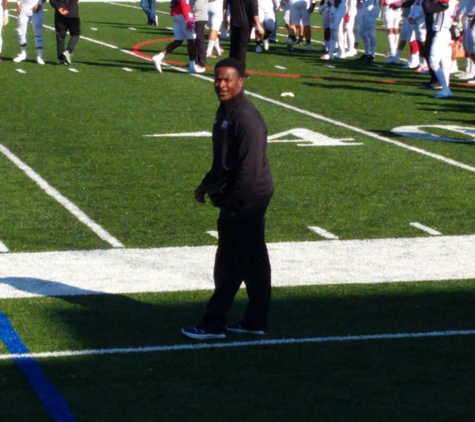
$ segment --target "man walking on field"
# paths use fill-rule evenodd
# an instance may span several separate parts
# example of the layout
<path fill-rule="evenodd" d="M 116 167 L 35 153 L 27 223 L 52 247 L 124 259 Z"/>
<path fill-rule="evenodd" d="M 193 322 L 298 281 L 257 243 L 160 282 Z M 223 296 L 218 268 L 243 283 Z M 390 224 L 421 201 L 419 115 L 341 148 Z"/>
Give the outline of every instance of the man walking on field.
<path fill-rule="evenodd" d="M 266 123 L 257 109 L 247 98 L 242 87 L 245 69 L 242 62 L 231 57 L 216 63 L 214 80 L 215 91 L 220 101 L 213 127 L 213 160 L 211 168 L 195 191 L 195 200 L 204 204 L 206 194 L 216 208 L 220 209 L 217 225 L 219 238 L 214 270 L 215 290 L 206 307 L 206 313 L 199 324 L 182 329 L 183 334 L 193 339 L 226 338 L 226 331 L 265 335 L 268 329 L 267 315 L 270 307 L 271 291 L 271 269 L 265 239 L 265 215 L 274 191 L 272 176 L 266 154 L 267 140 L 267 130 Z M 227 313 L 243 281 L 244 281 L 249 300 L 242 320 L 234 324 L 227 324 Z"/>

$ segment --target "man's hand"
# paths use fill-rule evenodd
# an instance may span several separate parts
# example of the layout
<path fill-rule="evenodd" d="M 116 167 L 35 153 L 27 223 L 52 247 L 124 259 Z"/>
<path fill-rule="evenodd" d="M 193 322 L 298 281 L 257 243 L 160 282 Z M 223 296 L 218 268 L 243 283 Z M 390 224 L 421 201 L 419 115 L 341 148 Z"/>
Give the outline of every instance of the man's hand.
<path fill-rule="evenodd" d="M 190 32 L 194 31 L 195 27 L 195 22 L 192 20 L 191 20 L 187 22 L 186 26 L 186 30 L 189 32 Z"/>
<path fill-rule="evenodd" d="M 37 3 L 32 9 L 33 13 L 38 13 L 41 9 L 41 4 Z"/>
<path fill-rule="evenodd" d="M 256 32 L 260 35 L 264 35 L 265 31 L 263 27 L 259 22 L 256 26 Z"/>
<path fill-rule="evenodd" d="M 17 14 L 19 15 L 21 13 L 22 9 L 22 5 L 21 3 L 17 3 Z"/>
<path fill-rule="evenodd" d="M 203 184 L 200 184 L 196 189 L 194 193 L 194 196 L 197 201 L 204 204 L 206 203 L 205 196 L 207 194 L 208 190 L 208 186 Z"/>
<path fill-rule="evenodd" d="M 68 10 L 61 7 L 62 8 L 59 8 L 57 9 L 60 14 L 63 15 L 63 16 L 68 14 L 69 12 Z"/>

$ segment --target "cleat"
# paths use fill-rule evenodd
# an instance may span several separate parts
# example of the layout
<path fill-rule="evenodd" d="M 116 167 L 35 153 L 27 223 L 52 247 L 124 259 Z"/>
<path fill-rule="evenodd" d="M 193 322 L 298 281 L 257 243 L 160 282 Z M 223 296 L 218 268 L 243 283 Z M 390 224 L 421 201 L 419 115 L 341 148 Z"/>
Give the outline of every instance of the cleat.
<path fill-rule="evenodd" d="M 269 50 L 269 40 L 264 39 L 263 42 L 264 50 L 267 51 Z"/>
<path fill-rule="evenodd" d="M 157 71 L 161 73 L 162 73 L 161 64 L 162 61 L 165 56 L 163 53 L 159 53 L 159 54 L 153 57 L 152 60 Z"/>
<path fill-rule="evenodd" d="M 257 45 L 255 49 L 255 52 L 258 53 L 262 53 L 262 47 L 259 45 Z"/>
<path fill-rule="evenodd" d="M 326 55 L 321 56 L 320 59 L 323 60 L 327 61 L 331 59 L 329 54 L 324 54 Z"/>
<path fill-rule="evenodd" d="M 26 52 L 24 51 L 22 51 L 18 56 L 13 59 L 13 62 L 17 63 L 25 61 L 28 57 Z"/>
<path fill-rule="evenodd" d="M 39 56 L 38 55 L 36 60 L 39 65 L 44 65 L 45 63 L 45 62 L 42 57 Z"/>
<path fill-rule="evenodd" d="M 443 89 L 442 89 L 431 97 L 438 99 L 448 98 L 452 96 L 452 93 L 450 89 L 449 88 L 445 88 Z"/>
<path fill-rule="evenodd" d="M 390 58 L 383 63 L 388 64 L 397 64 L 399 62 L 399 58 L 398 58 L 395 56 L 394 56 Z"/>
<path fill-rule="evenodd" d="M 215 47 L 217 55 L 220 56 L 223 54 L 224 50 L 224 49 L 218 46 L 219 47 Z"/>
<path fill-rule="evenodd" d="M 306 46 L 305 50 L 308 51 L 313 51 L 312 47 L 310 43 L 307 43 Z"/>

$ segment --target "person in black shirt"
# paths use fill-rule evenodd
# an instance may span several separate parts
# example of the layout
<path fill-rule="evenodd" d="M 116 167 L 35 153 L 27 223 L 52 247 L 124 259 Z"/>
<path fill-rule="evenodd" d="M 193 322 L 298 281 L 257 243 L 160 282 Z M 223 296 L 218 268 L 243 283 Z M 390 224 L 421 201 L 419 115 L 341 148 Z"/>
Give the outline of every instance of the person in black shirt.
<path fill-rule="evenodd" d="M 215 67 L 215 90 L 220 102 L 213 128 L 213 160 L 211 169 L 195 191 L 195 199 L 204 204 L 206 194 L 216 208 L 220 209 L 217 225 L 219 238 L 214 270 L 215 290 L 207 305 L 203 321 L 197 325 L 181 329 L 183 334 L 194 339 L 225 338 L 225 331 L 263 335 L 268 331 L 267 315 L 270 307 L 271 291 L 271 269 L 265 239 L 265 214 L 274 192 L 274 187 L 269 164 L 266 154 L 267 140 L 267 130 L 266 123 L 257 109 L 247 98 L 242 87 L 243 83 L 244 67 L 240 61 L 232 58 L 219 61 Z M 226 315 L 243 281 L 244 281 L 249 299 L 242 321 L 234 324 L 228 324 Z"/>
<path fill-rule="evenodd" d="M 81 34 L 79 13 L 78 0 L 50 0 L 50 4 L 55 10 L 54 20 L 57 45 L 57 54 L 61 64 L 71 65 L 71 56 L 79 39 Z M 65 49 L 65 41 L 68 29 L 70 36 L 67 49 Z"/>
<path fill-rule="evenodd" d="M 222 23 L 227 24 L 226 15 L 226 11 L 229 3 L 230 9 L 230 44 L 229 57 L 241 61 L 245 70 L 247 51 L 250 41 L 251 30 L 255 26 L 257 34 L 264 35 L 265 31 L 260 22 L 257 0 L 224 0 L 223 5 L 224 12 L 223 13 L 224 18 Z M 245 78 L 250 76 L 246 73 Z"/>

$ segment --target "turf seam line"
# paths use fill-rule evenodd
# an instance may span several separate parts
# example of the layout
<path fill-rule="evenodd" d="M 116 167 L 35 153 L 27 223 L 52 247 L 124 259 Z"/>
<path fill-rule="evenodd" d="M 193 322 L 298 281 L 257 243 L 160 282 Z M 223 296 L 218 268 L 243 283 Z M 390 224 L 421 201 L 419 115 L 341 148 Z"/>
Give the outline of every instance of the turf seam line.
<path fill-rule="evenodd" d="M 69 406 L 46 376 L 41 367 L 28 352 L 28 349 L 14 329 L 6 316 L 0 310 L 0 338 L 4 343 L 10 352 L 16 355 L 26 355 L 25 357 L 17 358 L 13 358 L 21 370 L 27 377 L 34 390 L 53 421 L 58 422 L 76 422 L 76 420 L 70 411 Z"/>
<path fill-rule="evenodd" d="M 311 343 L 346 342 L 357 341 L 380 340 L 386 340 L 416 338 L 429 338 L 459 336 L 468 336 L 475 335 L 475 330 L 450 330 L 446 331 L 439 331 L 408 333 L 376 334 L 340 336 L 295 338 L 271 339 L 247 341 L 212 343 L 180 344 L 167 346 L 154 346 L 127 348 L 93 349 L 73 351 L 26 353 L 6 354 L 0 355 L 0 360 L 9 360 L 13 359 L 18 360 L 30 358 L 38 359 L 100 355 L 159 352 L 189 350 L 242 347 L 283 345 Z"/>
<path fill-rule="evenodd" d="M 71 213 L 76 218 L 90 229 L 99 237 L 114 247 L 122 248 L 124 245 L 111 235 L 103 228 L 95 222 L 80 209 L 51 185 L 30 167 L 22 161 L 7 148 L 4 145 L 0 144 L 0 152 L 21 170 L 31 179 L 47 194 L 54 199 Z"/>

